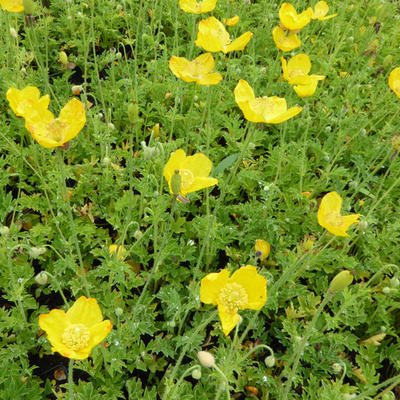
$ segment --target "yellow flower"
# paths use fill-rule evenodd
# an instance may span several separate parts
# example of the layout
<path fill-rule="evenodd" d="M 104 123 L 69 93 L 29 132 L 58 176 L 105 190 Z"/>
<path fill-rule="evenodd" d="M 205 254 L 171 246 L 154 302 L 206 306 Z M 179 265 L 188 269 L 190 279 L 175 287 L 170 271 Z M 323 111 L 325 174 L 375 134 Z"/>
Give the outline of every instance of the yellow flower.
<path fill-rule="evenodd" d="M 312 8 L 310 7 L 306 10 L 300 14 L 297 14 L 297 12 L 293 5 L 289 3 L 283 3 L 280 8 L 279 12 L 279 16 L 282 27 L 287 30 L 296 31 L 301 29 L 309 23 L 313 14 Z"/>
<path fill-rule="evenodd" d="M 189 193 L 218 184 L 218 180 L 214 178 L 208 177 L 212 168 L 212 162 L 204 154 L 200 153 L 187 157 L 184 150 L 180 149 L 172 153 L 167 163 L 164 168 L 164 175 L 169 185 L 170 192 L 173 193 L 171 186 L 171 179 L 176 172 L 181 178 L 179 193 L 180 196 L 185 197 L 187 193 Z"/>
<path fill-rule="evenodd" d="M 258 274 L 255 266 L 247 265 L 234 272 L 230 278 L 230 272 L 224 269 L 217 273 L 213 273 L 209 274 L 201 280 L 200 293 L 200 300 L 207 304 L 217 305 L 223 331 L 226 336 L 239 323 L 240 317 L 237 310 L 249 309 L 256 310 L 261 309 L 267 300 L 267 282 L 265 278 Z"/>
<path fill-rule="evenodd" d="M 400 67 L 398 67 L 391 71 L 388 81 L 389 86 L 396 95 L 400 98 Z"/>
<path fill-rule="evenodd" d="M 214 17 L 211 17 L 207 19 L 199 22 L 198 33 L 195 43 L 197 46 L 201 47 L 210 52 L 217 52 L 221 51 L 225 54 L 235 50 L 243 50 L 254 35 L 249 31 L 243 34 L 232 42 L 229 34 L 222 23 Z"/>
<path fill-rule="evenodd" d="M 309 58 L 307 54 L 299 54 L 290 59 L 288 63 L 282 56 L 281 59 L 284 79 L 290 84 L 295 86 L 293 88 L 300 97 L 308 97 L 314 94 L 317 87 L 318 81 L 326 78 L 322 75 L 308 75 L 311 69 L 311 63 Z"/>
<path fill-rule="evenodd" d="M 354 214 L 346 216 L 342 216 L 340 212 L 342 204 L 342 199 L 337 192 L 330 192 L 323 197 L 320 204 L 318 211 L 318 223 L 323 227 L 333 234 L 337 236 L 342 236 L 347 237 L 349 236 L 346 232 L 350 225 L 354 224 L 359 222 L 358 217 L 359 219 L 360 214 Z"/>
<path fill-rule="evenodd" d="M 284 30 L 281 27 L 277 26 L 272 30 L 273 39 L 277 48 L 281 50 L 282 51 L 287 52 L 299 47 L 301 43 L 296 33 L 288 33 L 290 34 L 286 35 Z"/>
<path fill-rule="evenodd" d="M 315 6 L 311 18 L 315 20 L 316 19 L 323 21 L 330 19 L 336 16 L 337 16 L 337 14 L 333 14 L 328 16 L 325 15 L 329 12 L 329 8 L 328 4 L 324 1 L 319 1 Z"/>
<path fill-rule="evenodd" d="M 23 1 L 21 0 L 0 0 L 0 4 L 2 9 L 11 12 L 20 12 L 24 11 Z"/>
<path fill-rule="evenodd" d="M 109 251 L 110 255 L 114 255 L 114 253 L 117 257 L 118 258 L 123 260 L 125 258 L 127 251 L 125 247 L 121 245 L 114 244 L 110 244 L 112 245 L 109 245 Z"/>
<path fill-rule="evenodd" d="M 7 99 L 11 108 L 18 117 L 24 117 L 28 114 L 30 115 L 37 112 L 41 115 L 42 111 L 47 109 L 49 105 L 50 99 L 49 95 L 47 95 L 40 97 L 40 90 L 36 87 L 29 86 L 21 90 L 14 88 L 9 88 L 6 94 Z"/>
<path fill-rule="evenodd" d="M 169 67 L 175 76 L 182 79 L 187 82 L 195 82 L 199 85 L 213 85 L 217 84 L 222 80 L 222 76 L 216 72 L 211 73 L 210 71 L 214 68 L 215 62 L 211 53 L 200 54 L 194 61 L 190 61 L 182 57 L 172 57 L 169 62 Z"/>
<path fill-rule="evenodd" d="M 196 0 L 180 0 L 179 4 L 181 9 L 186 12 L 188 13 L 192 13 L 196 14 L 205 13 L 212 11 L 215 7 L 217 2 L 217 0 L 204 0 L 198 3 Z"/>
<path fill-rule="evenodd" d="M 260 259 L 262 261 L 267 258 L 270 253 L 270 244 L 266 241 L 262 239 L 257 239 L 255 245 L 256 257 Z M 258 255 L 259 253 L 259 257 Z"/>
<path fill-rule="evenodd" d="M 234 91 L 235 100 L 247 120 L 253 122 L 261 122 L 277 124 L 285 121 L 297 115 L 303 109 L 300 107 L 294 107 L 287 109 L 286 99 L 275 96 L 271 97 L 261 97 L 255 98 L 253 90 L 245 80 L 240 80 Z"/>
<path fill-rule="evenodd" d="M 47 338 L 51 344 L 53 352 L 59 352 L 62 356 L 78 360 L 87 358 L 90 354 L 93 347 L 103 341 L 112 328 L 112 325 L 109 320 L 103 320 L 102 313 L 96 299 L 83 296 L 77 300 L 67 312 L 59 309 L 53 309 L 47 314 L 41 314 L 39 317 L 39 327 L 46 332 Z"/>
<path fill-rule="evenodd" d="M 223 20 L 224 24 L 231 27 L 236 25 L 239 21 L 240 19 L 238 15 L 235 15 L 234 17 L 226 19 L 225 17 Z"/>

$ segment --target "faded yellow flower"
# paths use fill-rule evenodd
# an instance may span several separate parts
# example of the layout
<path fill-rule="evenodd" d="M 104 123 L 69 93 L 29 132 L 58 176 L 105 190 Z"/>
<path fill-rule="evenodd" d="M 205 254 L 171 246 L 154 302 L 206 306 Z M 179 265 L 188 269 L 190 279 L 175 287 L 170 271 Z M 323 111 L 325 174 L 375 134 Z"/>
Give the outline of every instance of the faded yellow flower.
<path fill-rule="evenodd" d="M 338 15 L 336 14 L 332 14 L 328 16 L 326 15 L 329 11 L 329 7 L 326 1 L 319 1 L 314 7 L 314 9 L 311 18 L 315 20 L 319 20 L 324 21 L 332 18 Z"/>
<path fill-rule="evenodd" d="M 202 54 L 192 61 L 190 61 L 183 57 L 172 57 L 169 62 L 169 67 L 175 76 L 187 82 L 195 82 L 199 85 L 213 85 L 217 84 L 222 80 L 222 76 L 216 72 L 211 72 L 215 65 L 214 59 L 211 53 Z"/>
<path fill-rule="evenodd" d="M 256 257 L 260 259 L 262 261 L 266 259 L 270 253 L 270 244 L 266 241 L 262 239 L 257 239 L 255 245 Z"/>
<path fill-rule="evenodd" d="M 0 0 L 0 4 L 2 9 L 11 12 L 23 12 L 24 10 L 23 1 L 21 0 Z"/>
<path fill-rule="evenodd" d="M 287 109 L 286 99 L 275 96 L 269 97 L 261 97 L 255 98 L 254 92 L 246 80 L 240 80 L 234 91 L 235 100 L 247 120 L 253 122 L 261 122 L 277 124 L 286 121 L 301 112 L 302 108 L 300 107 L 294 107 Z"/>
<path fill-rule="evenodd" d="M 92 348 L 104 340 L 112 328 L 112 325 L 109 320 L 103 320 L 102 313 L 96 299 L 82 296 L 71 306 L 67 312 L 59 309 L 53 309 L 47 314 L 41 314 L 39 317 L 39 327 L 46 332 L 47 338 L 51 344 L 53 352 L 59 352 L 62 356 L 78 360 L 85 359 L 90 355 Z"/>
<path fill-rule="evenodd" d="M 299 54 L 290 59 L 288 62 L 282 57 L 281 58 L 283 73 L 284 78 L 289 84 L 294 85 L 293 87 L 297 94 L 301 97 L 308 97 L 314 94 L 316 90 L 317 86 L 319 80 L 325 79 L 325 76 L 321 75 L 308 75 L 311 69 L 311 63 L 309 58 L 307 54 Z"/>
<path fill-rule="evenodd" d="M 222 23 L 214 17 L 210 17 L 210 18 L 200 21 L 198 28 L 198 34 L 195 43 L 197 46 L 201 47 L 210 52 L 217 52 L 221 51 L 225 54 L 232 51 L 239 50 L 243 50 L 254 35 L 249 31 L 243 34 L 232 42 L 229 34 Z"/>
<path fill-rule="evenodd" d="M 281 27 L 277 26 L 273 29 L 272 33 L 274 42 L 278 49 L 282 51 L 287 52 L 292 50 L 301 46 L 301 43 L 296 33 L 292 33 L 286 34 L 284 30 Z"/>
<path fill-rule="evenodd" d="M 287 30 L 296 31 L 300 30 L 309 23 L 313 14 L 313 11 L 311 7 L 307 8 L 303 13 L 297 14 L 297 12 L 293 5 L 289 3 L 283 3 L 280 8 L 279 13 L 280 22 L 283 28 Z"/>
<path fill-rule="evenodd" d="M 391 71 L 388 81 L 389 86 L 396 95 L 400 98 L 400 67 L 398 67 Z"/>
<path fill-rule="evenodd" d="M 180 149 L 172 153 L 167 163 L 164 168 L 164 176 L 168 183 L 171 194 L 175 192 L 171 189 L 171 180 L 175 174 L 179 174 L 180 178 L 179 193 L 183 198 L 189 193 L 218 184 L 218 180 L 214 178 L 209 177 L 212 167 L 212 161 L 202 153 L 198 153 L 187 157 L 184 150 Z"/>
<path fill-rule="evenodd" d="M 342 216 L 340 212 L 342 204 L 342 199 L 338 193 L 334 191 L 327 194 L 322 198 L 318 211 L 318 223 L 323 227 L 333 234 L 337 236 L 342 236 L 347 237 L 349 236 L 346 232 L 350 225 L 354 224 L 359 222 L 358 217 L 359 219 L 360 214 L 353 214 L 346 216 Z"/>
<path fill-rule="evenodd" d="M 257 310 L 261 309 L 264 305 L 267 299 L 267 281 L 262 275 L 258 274 L 255 266 L 247 265 L 234 272 L 230 278 L 230 272 L 224 269 L 217 273 L 210 273 L 201 280 L 200 293 L 200 300 L 204 303 L 218 306 L 218 311 L 224 334 L 228 335 L 231 331 L 240 321 L 238 310 L 248 309 Z"/>
<path fill-rule="evenodd" d="M 198 2 L 195 0 L 180 0 L 179 2 L 180 8 L 184 11 L 188 13 L 192 13 L 197 14 L 206 13 L 211 11 L 215 8 L 217 1 L 218 0 L 205 0 Z"/>
<path fill-rule="evenodd" d="M 125 247 L 121 245 L 114 244 L 110 244 L 112 245 L 109 245 L 109 251 L 110 255 L 114 255 L 114 253 L 117 257 L 118 258 L 122 260 L 125 258 L 127 251 Z"/>

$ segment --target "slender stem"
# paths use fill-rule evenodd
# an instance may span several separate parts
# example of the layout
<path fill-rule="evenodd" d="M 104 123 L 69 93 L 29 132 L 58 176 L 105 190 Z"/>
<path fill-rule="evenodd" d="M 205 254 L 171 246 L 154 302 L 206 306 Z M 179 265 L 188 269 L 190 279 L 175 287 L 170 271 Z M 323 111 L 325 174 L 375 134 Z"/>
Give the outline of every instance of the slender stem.
<path fill-rule="evenodd" d="M 182 382 L 185 377 L 189 375 L 190 372 L 194 370 L 199 368 L 199 366 L 197 365 L 195 365 L 189 368 L 185 371 L 183 373 L 177 382 L 174 386 L 174 388 L 170 396 L 171 399 L 176 399 L 175 394 Z"/>
<path fill-rule="evenodd" d="M 226 391 L 226 396 L 227 400 L 229 400 L 231 399 L 229 389 L 229 384 L 228 380 L 226 376 L 216 364 L 214 364 L 213 367 L 220 375 L 224 383 L 225 393 Z"/>
<path fill-rule="evenodd" d="M 70 359 L 69 361 L 68 376 L 68 394 L 69 400 L 74 400 L 75 396 L 74 395 L 74 390 L 73 373 L 74 359 Z"/>

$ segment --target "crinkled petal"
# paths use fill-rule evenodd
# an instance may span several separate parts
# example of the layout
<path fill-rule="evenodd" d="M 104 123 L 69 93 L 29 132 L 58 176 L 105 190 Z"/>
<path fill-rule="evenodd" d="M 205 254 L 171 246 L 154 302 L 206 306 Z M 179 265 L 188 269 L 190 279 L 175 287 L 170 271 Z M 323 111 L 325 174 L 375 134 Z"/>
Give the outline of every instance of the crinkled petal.
<path fill-rule="evenodd" d="M 21 0 L 0 0 L 0 4 L 2 9 L 11 12 L 23 12 L 24 10 L 23 1 Z"/>
<path fill-rule="evenodd" d="M 85 296 L 81 296 L 71 307 L 66 313 L 68 320 L 71 324 L 82 324 L 89 328 L 101 322 L 103 318 L 101 310 L 95 298 L 86 298 Z"/>
<path fill-rule="evenodd" d="M 265 123 L 266 122 L 276 124 L 286 121 L 291 118 L 295 116 L 301 112 L 303 108 L 299 107 L 291 107 L 285 112 L 275 117 L 266 119 Z"/>
<path fill-rule="evenodd" d="M 16 115 L 20 117 L 24 117 L 37 111 L 41 114 L 42 110 L 47 109 L 49 105 L 50 99 L 49 95 L 46 95 L 40 98 L 40 92 L 38 88 L 30 86 L 20 90 L 13 88 L 8 89 L 6 96 L 9 102 L 10 106 Z"/>
<path fill-rule="evenodd" d="M 226 47 L 227 48 L 222 50 L 225 54 L 232 51 L 239 51 L 244 49 L 252 38 L 253 34 L 252 32 L 248 31 L 236 39 Z"/>
<path fill-rule="evenodd" d="M 95 325 L 91 326 L 90 331 L 90 341 L 88 347 L 92 348 L 104 340 L 112 328 L 113 326 L 109 320 L 105 320 Z"/>
<path fill-rule="evenodd" d="M 400 67 L 398 67 L 391 71 L 391 72 L 389 76 L 388 81 L 389 86 L 394 93 L 400 98 Z"/>
<path fill-rule="evenodd" d="M 73 139 L 81 131 L 84 126 L 86 122 L 86 112 L 84 106 L 81 101 L 74 98 L 69 101 L 63 108 L 60 113 L 58 120 L 67 125 L 64 131 L 63 138 L 61 145 Z"/>
<path fill-rule="evenodd" d="M 313 10 L 310 7 L 306 10 L 299 14 L 297 12 L 292 4 L 288 3 L 283 3 L 279 11 L 279 16 L 282 26 L 289 30 L 293 30 L 292 31 L 301 29 L 309 23 L 313 14 Z"/>
<path fill-rule="evenodd" d="M 186 69 L 190 62 L 190 61 L 183 57 L 172 57 L 169 62 L 169 67 L 173 74 L 177 77 L 183 79 L 182 76 L 183 73 Z"/>
<path fill-rule="evenodd" d="M 216 178 L 206 177 L 196 177 L 193 183 L 183 191 L 182 190 L 182 195 L 184 196 L 188 193 L 189 193 L 213 186 L 218 184 L 218 180 Z"/>
<path fill-rule="evenodd" d="M 165 178 L 169 183 L 172 177 L 172 176 L 175 172 L 175 170 L 180 170 L 185 165 L 186 155 L 185 151 L 183 149 L 179 149 L 172 153 L 171 155 L 166 165 L 165 165 L 163 173 Z"/>
<path fill-rule="evenodd" d="M 61 338 L 64 331 L 69 324 L 67 319 L 66 314 L 63 310 L 55 309 L 46 314 L 40 314 L 39 319 L 39 324 L 40 328 L 46 332 L 49 341 L 53 344 L 53 342 L 61 341 Z"/>
<path fill-rule="evenodd" d="M 288 62 L 288 70 L 289 76 L 303 75 L 307 75 L 310 72 L 311 68 L 311 62 L 309 56 L 306 54 L 298 54 L 290 59 Z"/>
<path fill-rule="evenodd" d="M 202 85 L 215 85 L 217 84 L 223 79 L 221 74 L 216 72 L 212 73 L 209 73 L 204 75 L 200 78 L 196 80 L 197 84 Z"/>
<path fill-rule="evenodd" d="M 291 33 L 287 36 L 285 36 L 285 32 L 284 31 L 281 27 L 277 26 L 272 30 L 273 39 L 277 48 L 281 50 L 282 51 L 287 52 L 292 50 L 302 45 L 296 33 Z"/>
<path fill-rule="evenodd" d="M 193 62 L 198 64 L 201 65 L 202 73 L 205 74 L 209 73 L 214 67 L 215 65 L 215 61 L 211 53 L 203 53 L 193 60 Z"/>
<path fill-rule="evenodd" d="M 230 42 L 230 37 L 223 24 L 218 20 L 214 16 L 207 19 L 199 22 L 198 29 L 198 34 L 195 43 L 198 47 L 201 47 L 210 52 L 216 52 L 223 51 Z"/>
<path fill-rule="evenodd" d="M 207 156 L 202 153 L 197 153 L 193 155 L 186 158 L 181 168 L 190 170 L 195 177 L 208 177 L 211 171 L 212 167 L 212 162 Z"/>
<path fill-rule="evenodd" d="M 254 91 L 248 83 L 247 81 L 241 79 L 238 83 L 234 90 L 235 101 L 238 103 L 241 102 L 248 102 L 255 99 Z"/>
<path fill-rule="evenodd" d="M 204 0 L 200 2 L 198 2 L 195 0 L 180 0 L 180 8 L 184 11 L 188 13 L 192 13 L 197 14 L 204 13 L 212 11 L 215 7 L 217 2 L 217 0 Z"/>
<path fill-rule="evenodd" d="M 201 280 L 200 291 L 200 299 L 203 303 L 217 305 L 219 300 L 219 295 L 223 287 L 228 283 L 229 279 L 230 272 L 226 269 L 222 269 L 219 273 L 211 273 L 206 276 Z"/>
<path fill-rule="evenodd" d="M 240 321 L 240 317 L 238 313 L 234 313 L 228 312 L 226 308 L 223 305 L 219 304 L 218 306 L 218 310 L 219 316 L 221 323 L 223 332 L 227 337 L 232 330 Z"/>
<path fill-rule="evenodd" d="M 255 266 L 247 265 L 244 267 L 242 267 L 238 270 L 234 272 L 229 281 L 230 283 L 233 282 L 238 284 L 244 288 L 247 294 L 248 298 L 248 303 L 244 306 L 240 308 L 244 309 L 249 309 L 258 310 L 262 308 L 266 302 L 267 298 L 267 280 L 261 275 L 257 273 L 257 269 Z"/>

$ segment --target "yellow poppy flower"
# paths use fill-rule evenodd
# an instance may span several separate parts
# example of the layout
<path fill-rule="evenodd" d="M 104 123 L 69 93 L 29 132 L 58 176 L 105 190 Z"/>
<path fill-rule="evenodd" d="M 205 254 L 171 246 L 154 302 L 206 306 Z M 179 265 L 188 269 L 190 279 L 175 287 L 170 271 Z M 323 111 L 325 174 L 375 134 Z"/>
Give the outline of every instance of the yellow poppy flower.
<path fill-rule="evenodd" d="M 77 360 L 85 359 L 90 355 L 92 348 L 104 340 L 112 328 L 112 325 L 109 320 L 103 320 L 102 313 L 96 299 L 82 296 L 71 306 L 67 312 L 59 309 L 53 309 L 47 314 L 41 314 L 39 317 L 39 327 L 46 332 L 47 338 L 51 344 L 53 352 L 59 352 L 62 356 Z"/>
<path fill-rule="evenodd" d="M 121 245 L 114 244 L 110 244 L 112 245 L 109 245 L 109 251 L 110 255 L 114 255 L 114 253 L 117 257 L 118 258 L 123 260 L 125 258 L 127 251 L 125 247 Z"/>
<path fill-rule="evenodd" d="M 389 86 L 396 95 L 400 98 L 400 67 L 398 67 L 391 71 L 388 81 Z"/>
<path fill-rule="evenodd" d="M 300 107 L 294 107 L 287 109 L 286 99 L 275 96 L 271 97 L 261 97 L 255 98 L 254 92 L 246 80 L 240 80 L 234 91 L 235 100 L 247 120 L 253 122 L 261 122 L 277 124 L 286 121 L 301 112 L 302 108 Z"/>
<path fill-rule="evenodd" d="M 281 27 L 277 26 L 272 30 L 273 39 L 277 48 L 281 50 L 282 51 L 287 52 L 292 50 L 301 46 L 301 43 L 296 33 L 290 33 L 286 35 L 284 30 Z"/>
<path fill-rule="evenodd" d="M 299 54 L 290 59 L 288 62 L 282 57 L 281 58 L 283 73 L 284 78 L 289 84 L 294 85 L 293 87 L 297 94 L 301 97 L 308 97 L 314 94 L 317 87 L 318 81 L 326 78 L 322 75 L 308 75 L 311 69 L 311 63 L 309 58 L 307 54 Z"/>
<path fill-rule="evenodd" d="M 215 62 L 211 53 L 202 54 L 192 61 L 190 61 L 183 57 L 172 57 L 169 62 L 169 67 L 175 76 L 187 82 L 195 82 L 199 85 L 213 85 L 217 84 L 222 80 L 222 76 L 216 72 L 212 73 L 210 71 L 215 67 Z"/>
<path fill-rule="evenodd" d="M 261 309 L 264 305 L 267 299 L 267 281 L 262 275 L 258 274 L 255 266 L 247 265 L 234 272 L 230 278 L 230 272 L 224 269 L 217 273 L 213 273 L 209 274 L 201 280 L 200 293 L 200 299 L 203 303 L 217 305 L 223 331 L 227 336 L 231 331 L 240 321 L 238 310 L 248 309 L 257 310 Z"/>
<path fill-rule="evenodd" d="M 225 18 L 223 19 L 223 23 L 230 27 L 234 26 L 238 23 L 240 19 L 238 15 L 234 15 L 236 16 L 227 19 Z"/>
<path fill-rule="evenodd" d="M 262 239 L 257 239 L 255 245 L 256 257 L 260 259 L 262 261 L 266 259 L 270 253 L 270 244 L 266 241 Z"/>
<path fill-rule="evenodd" d="M 315 6 L 311 18 L 315 20 L 319 20 L 324 21 L 332 18 L 336 16 L 337 16 L 337 14 L 333 14 L 328 16 L 326 14 L 328 13 L 329 9 L 329 8 L 328 4 L 324 1 L 319 1 Z"/>
<path fill-rule="evenodd" d="M 181 9 L 185 12 L 190 13 L 198 14 L 202 13 L 206 13 L 211 11 L 215 8 L 217 1 L 218 0 L 204 0 L 199 2 L 199 3 L 195 0 L 180 0 L 179 4 Z"/>
<path fill-rule="evenodd" d="M 47 109 L 49 105 L 50 99 L 49 95 L 47 95 L 40 97 L 40 92 L 38 88 L 33 86 L 29 86 L 21 90 L 14 88 L 8 88 L 6 95 L 7 99 L 11 108 L 18 117 L 24 117 L 28 114 L 30 115 L 37 112 L 41 115 L 42 111 Z"/>
<path fill-rule="evenodd" d="M 166 165 L 165 165 L 163 174 L 169 185 L 170 192 L 173 193 L 171 186 L 171 179 L 175 173 L 179 173 L 181 180 L 179 191 L 180 196 L 185 197 L 187 193 L 189 193 L 218 184 L 218 180 L 214 178 L 209 177 L 212 167 L 212 161 L 202 153 L 198 153 L 191 156 L 187 157 L 184 150 L 180 149 L 171 154 L 171 155 Z"/>
<path fill-rule="evenodd" d="M 23 1 L 21 0 L 0 0 L 0 4 L 2 9 L 11 12 L 23 12 L 24 10 Z"/>
<path fill-rule="evenodd" d="M 342 216 L 340 212 L 342 204 L 342 199 L 337 192 L 330 192 L 323 197 L 320 204 L 318 211 L 318 223 L 323 227 L 333 234 L 337 236 L 342 236 L 347 237 L 349 236 L 346 232 L 350 225 L 354 224 L 359 222 L 358 217 L 359 219 L 360 214 L 354 214 L 346 216 Z"/>
<path fill-rule="evenodd" d="M 313 14 L 312 8 L 310 7 L 306 10 L 300 14 L 297 14 L 297 12 L 293 5 L 289 3 L 283 3 L 280 8 L 279 13 L 280 22 L 283 28 L 287 30 L 296 31 L 301 29 L 309 23 Z"/>
<path fill-rule="evenodd" d="M 235 50 L 243 50 L 254 35 L 249 31 L 243 34 L 232 42 L 229 34 L 222 23 L 214 17 L 211 17 L 207 19 L 200 21 L 198 28 L 198 34 L 195 43 L 198 47 L 201 47 L 210 52 L 217 52 L 221 51 L 225 54 Z"/>

